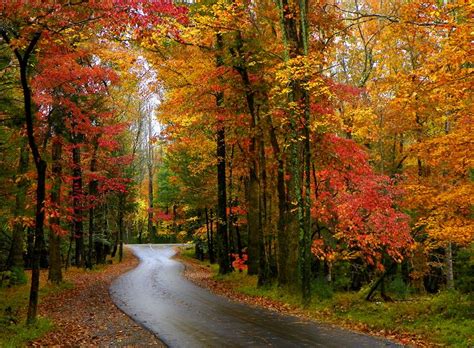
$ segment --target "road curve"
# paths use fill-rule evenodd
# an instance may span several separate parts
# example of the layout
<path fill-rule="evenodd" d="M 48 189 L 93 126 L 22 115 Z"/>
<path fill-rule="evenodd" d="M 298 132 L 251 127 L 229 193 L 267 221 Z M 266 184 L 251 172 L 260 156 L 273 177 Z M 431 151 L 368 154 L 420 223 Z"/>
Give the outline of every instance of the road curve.
<path fill-rule="evenodd" d="M 199 287 L 184 278 L 182 274 L 184 266 L 171 257 L 175 254 L 174 245 L 130 245 L 131 249 L 140 260 L 139 266 L 116 280 L 111 285 L 110 292 L 113 300 L 121 309 L 136 321 L 157 335 L 164 343 L 170 347 L 302 347 L 399 347 L 396 344 L 380 339 L 318 324 L 295 317 L 282 315 L 275 312 L 237 303 L 213 294 L 207 290 Z"/>

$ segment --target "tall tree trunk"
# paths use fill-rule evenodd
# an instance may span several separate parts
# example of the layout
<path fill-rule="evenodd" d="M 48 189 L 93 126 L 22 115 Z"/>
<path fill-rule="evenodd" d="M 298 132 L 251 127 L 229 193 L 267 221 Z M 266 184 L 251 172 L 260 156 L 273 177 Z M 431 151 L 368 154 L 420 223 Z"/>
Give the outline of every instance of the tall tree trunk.
<path fill-rule="evenodd" d="M 148 134 L 147 153 L 147 160 L 148 182 L 148 233 L 152 241 L 153 241 L 156 236 L 155 231 L 153 220 L 154 196 L 153 184 L 154 176 L 154 151 L 152 141 L 152 124 L 151 115 L 148 115 L 147 118 Z"/>
<path fill-rule="evenodd" d="M 72 190 L 73 198 L 73 227 L 75 243 L 75 265 L 81 268 L 84 264 L 84 246 L 83 223 L 83 212 L 82 208 L 83 190 L 81 159 L 81 150 L 76 138 L 74 141 L 74 146 L 72 151 L 73 163 L 73 186 Z"/>
<path fill-rule="evenodd" d="M 29 58 L 41 36 L 41 33 L 35 33 L 25 52 L 22 57 L 16 48 L 15 53 L 20 65 L 20 77 L 24 100 L 24 109 L 28 141 L 35 165 L 37 174 L 36 201 L 34 247 L 33 252 L 31 285 L 29 302 L 27 316 L 27 323 L 30 324 L 34 323 L 36 319 L 39 290 L 40 262 L 41 252 L 43 248 L 44 240 L 45 199 L 46 189 L 46 175 L 47 163 L 41 158 L 34 134 L 32 103 L 31 90 L 28 81 L 28 72 Z"/>
<path fill-rule="evenodd" d="M 234 253 L 237 251 L 238 253 L 238 248 L 235 243 L 234 236 L 234 218 L 233 207 L 235 202 L 233 196 L 234 181 L 233 174 L 234 147 L 233 145 L 231 148 L 231 154 L 230 159 L 228 163 L 229 170 L 228 188 L 228 214 L 227 233 L 229 240 L 229 251 Z"/>
<path fill-rule="evenodd" d="M 274 155 L 277 159 L 278 163 L 277 174 L 278 212 L 279 211 L 277 226 L 278 254 L 277 260 L 278 278 L 278 282 L 280 286 L 286 286 L 289 281 L 287 276 L 289 271 L 287 255 L 288 255 L 288 238 L 285 227 L 286 223 L 286 197 L 284 175 L 284 162 L 282 158 L 282 154 L 278 142 L 275 130 L 270 119 L 269 131 L 272 148 Z"/>
<path fill-rule="evenodd" d="M 22 279 L 25 279 L 24 270 L 24 261 L 23 257 L 24 241 L 24 234 L 25 228 L 21 219 L 25 212 L 26 204 L 27 182 L 26 178 L 24 176 L 28 169 L 28 141 L 23 141 L 20 148 L 18 168 L 17 172 L 19 177 L 17 184 L 17 191 L 15 199 L 15 206 L 13 214 L 15 223 L 14 224 L 12 234 L 12 241 L 8 259 L 8 268 L 16 274 L 15 280 L 11 283 L 21 284 Z"/>
<path fill-rule="evenodd" d="M 291 79 L 288 97 L 288 103 L 296 103 L 302 107 L 303 113 L 296 111 L 291 108 L 288 110 L 290 130 L 292 140 L 288 147 L 286 169 L 290 176 L 288 181 L 287 216 L 286 225 L 289 237 L 289 246 L 288 261 L 291 268 L 297 267 L 297 272 L 288 273 L 290 284 L 300 284 L 304 305 L 308 304 L 310 300 L 310 248 L 310 221 L 309 206 L 310 202 L 309 187 L 304 179 L 305 175 L 309 179 L 309 161 L 308 157 L 309 145 L 309 95 L 303 86 L 304 81 Z M 287 0 L 277 0 L 279 10 L 283 44 L 285 48 L 285 61 L 298 56 L 306 56 L 308 52 L 308 45 L 309 31 L 307 16 L 308 5 L 306 0 L 299 0 L 298 6 L 291 6 Z M 306 128 L 302 132 L 297 124 L 297 119 L 302 119 Z M 303 185 L 307 189 L 303 197 Z M 300 139 L 306 139 L 303 144 Z M 294 245 L 295 238 L 298 242 Z M 293 250 L 297 250 L 294 256 Z"/>
<path fill-rule="evenodd" d="M 35 226 L 35 237 L 33 257 L 31 285 L 29 303 L 27 317 L 27 324 L 33 324 L 36 320 L 39 291 L 40 264 L 41 252 L 43 250 L 44 242 L 44 221 L 45 215 L 44 210 L 45 206 L 44 204 L 46 196 L 45 188 L 46 186 L 46 172 L 47 166 L 45 161 L 40 158 L 37 162 L 37 185 L 36 196 L 37 200 Z"/>
<path fill-rule="evenodd" d="M 217 156 L 218 160 L 217 171 L 218 193 L 218 210 L 217 215 L 218 221 L 217 228 L 216 245 L 218 254 L 219 270 L 219 274 L 225 274 L 230 272 L 231 270 L 228 246 L 227 225 L 227 214 L 226 210 L 227 206 L 226 189 L 226 161 L 225 159 L 226 155 L 225 134 L 224 125 L 221 124 L 217 132 Z"/>
<path fill-rule="evenodd" d="M 123 258 L 123 249 L 124 225 L 123 221 L 125 208 L 126 197 L 126 193 L 119 193 L 119 199 L 118 220 L 118 236 L 119 258 L 119 262 L 122 262 Z"/>
<path fill-rule="evenodd" d="M 453 262 L 452 245 L 451 241 L 450 243 L 449 241 L 448 243 L 445 250 L 446 255 L 445 257 L 446 269 L 447 289 L 452 290 L 453 290 L 455 286 L 454 281 Z"/>
<path fill-rule="evenodd" d="M 304 91 L 303 95 L 304 119 L 304 161 L 304 197 L 302 197 L 303 217 L 300 223 L 300 253 L 299 258 L 302 292 L 303 305 L 308 306 L 311 300 L 311 275 L 312 277 L 311 266 L 312 257 L 311 248 L 312 239 L 311 208 L 311 161 L 310 138 L 309 124 L 310 120 L 310 103 L 308 91 Z"/>
<path fill-rule="evenodd" d="M 298 262 L 299 246 L 299 217 L 301 210 L 299 204 L 301 200 L 300 169 L 300 165 L 299 142 L 295 141 L 299 136 L 295 118 L 297 117 L 293 111 L 289 110 L 290 136 L 290 142 L 285 152 L 287 160 L 285 164 L 285 172 L 288 176 L 286 191 L 287 195 L 285 202 L 285 218 L 283 224 L 284 231 L 280 234 L 283 240 L 279 241 L 279 246 L 285 243 L 285 255 L 280 251 L 280 257 L 285 258 L 285 264 L 282 271 L 286 272 L 279 277 L 279 284 L 295 288 L 300 282 Z M 298 37 L 296 9 L 289 4 L 287 0 L 278 0 L 277 3 L 279 10 L 283 44 L 285 49 L 284 54 L 284 60 L 286 61 L 298 55 Z M 291 83 L 291 91 L 288 95 L 288 103 L 293 103 L 298 100 L 298 89 L 294 80 Z"/>
<path fill-rule="evenodd" d="M 210 264 L 215 263 L 215 259 L 214 254 L 212 242 L 211 230 L 210 225 L 208 208 L 206 206 L 205 211 L 206 230 L 207 238 L 208 252 Z"/>
<path fill-rule="evenodd" d="M 228 273 L 232 270 L 230 262 L 227 229 L 227 205 L 226 170 L 226 153 L 225 126 L 222 120 L 218 120 L 217 127 L 216 142 L 217 140 L 217 151 L 216 153 L 218 162 L 217 167 L 218 204 L 217 215 L 218 220 L 216 242 L 218 255 L 219 271 L 220 274 L 224 274 Z M 221 33 L 216 33 L 216 47 L 218 52 L 216 55 L 216 66 L 219 67 L 223 65 L 222 51 L 223 47 L 223 39 Z M 216 105 L 218 110 L 223 109 L 224 97 L 223 92 L 218 92 L 216 95 Z"/>
<path fill-rule="evenodd" d="M 89 215 L 88 238 L 88 250 L 87 267 L 92 269 L 93 263 L 93 254 L 95 247 L 94 239 L 95 227 L 95 223 L 94 219 L 96 200 L 97 191 L 98 183 L 96 179 L 92 178 L 89 182 L 88 186 L 89 200 Z M 93 153 L 92 158 L 90 164 L 90 171 L 93 175 L 97 169 L 97 160 L 98 142 L 99 138 L 97 136 L 93 142 Z"/>
<path fill-rule="evenodd" d="M 258 146 L 261 184 L 260 187 L 260 223 L 259 246 L 259 269 L 258 286 L 266 286 L 270 281 L 270 272 L 268 255 L 267 255 L 265 243 L 267 231 L 269 226 L 268 221 L 267 194 L 267 175 L 266 171 L 265 148 L 263 133 L 260 124 L 259 131 L 259 142 Z M 259 123 L 258 115 L 256 115 Z"/>
<path fill-rule="evenodd" d="M 26 125 L 28 142 L 36 168 L 37 178 L 35 224 L 34 247 L 32 265 L 32 273 L 30 293 L 27 316 L 27 324 L 33 324 L 36 319 L 39 288 L 40 264 L 40 254 L 43 249 L 44 239 L 45 198 L 46 190 L 46 174 L 47 164 L 41 157 L 34 133 L 33 109 L 31 91 L 28 80 L 28 74 L 29 62 L 31 55 L 35 49 L 42 34 L 41 32 L 35 32 L 32 37 L 22 56 L 18 48 L 13 49 L 15 55 L 18 61 L 20 68 L 20 79 L 23 96 L 25 121 Z M 0 34 L 6 43 L 10 45 L 11 41 L 6 31 L 0 27 Z"/>
<path fill-rule="evenodd" d="M 214 213 L 212 209 L 211 208 L 209 212 L 210 232 L 210 243 L 212 254 L 212 258 L 210 261 L 211 265 L 212 264 L 216 262 L 216 252 L 214 238 Z"/>
<path fill-rule="evenodd" d="M 61 267 L 62 269 L 61 250 L 61 236 L 56 233 L 53 226 L 60 227 L 60 221 L 59 214 L 55 214 L 54 216 L 50 217 L 49 222 L 50 227 L 49 244 L 49 267 L 48 280 L 57 284 L 62 282 L 62 274 Z M 61 139 L 57 137 L 53 140 L 52 149 L 52 178 L 53 182 L 50 195 L 51 204 L 53 208 L 59 210 L 61 205 L 62 167 L 61 161 L 62 159 L 62 146 Z"/>
<path fill-rule="evenodd" d="M 248 228 L 248 246 L 247 250 L 248 254 L 248 275 L 254 275 L 258 274 L 259 268 L 259 246 L 260 230 L 259 221 L 260 217 L 259 194 L 259 184 L 256 169 L 252 163 L 251 165 L 248 184 L 247 186 L 248 190 L 247 196 L 248 204 L 248 216 L 247 220 Z"/>
<path fill-rule="evenodd" d="M 250 157 L 249 180 L 247 188 L 248 212 L 247 225 L 248 223 L 248 260 L 247 262 L 249 275 L 255 275 L 259 273 L 259 262 L 261 247 L 260 238 L 263 238 L 261 222 L 260 201 L 259 193 L 260 191 L 258 177 L 257 151 L 256 128 L 256 114 L 255 95 L 249 77 L 243 50 L 243 41 L 240 30 L 236 34 L 236 51 L 234 55 L 237 62 L 233 67 L 240 75 L 244 87 L 247 105 L 250 115 L 250 140 L 249 153 Z"/>

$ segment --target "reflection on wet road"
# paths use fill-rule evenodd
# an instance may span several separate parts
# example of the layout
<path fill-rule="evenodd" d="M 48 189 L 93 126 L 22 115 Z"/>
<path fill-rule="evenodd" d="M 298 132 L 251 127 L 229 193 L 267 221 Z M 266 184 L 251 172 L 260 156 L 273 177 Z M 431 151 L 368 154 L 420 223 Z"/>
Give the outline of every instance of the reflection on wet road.
<path fill-rule="evenodd" d="M 140 266 L 117 279 L 112 285 L 110 290 L 113 300 L 119 307 L 136 321 L 153 332 L 170 347 L 339 347 L 396 347 L 395 344 L 379 339 L 321 325 L 295 317 L 282 315 L 272 311 L 260 309 L 234 302 L 216 295 L 195 285 L 182 276 L 183 264 L 171 258 L 175 253 L 173 245 L 131 245 L 131 249 L 140 260 Z"/>

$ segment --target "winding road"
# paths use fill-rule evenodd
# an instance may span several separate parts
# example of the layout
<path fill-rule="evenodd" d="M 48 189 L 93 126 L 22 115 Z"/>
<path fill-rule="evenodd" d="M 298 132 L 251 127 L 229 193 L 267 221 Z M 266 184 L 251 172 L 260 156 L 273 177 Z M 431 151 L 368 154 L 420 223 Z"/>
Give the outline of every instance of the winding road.
<path fill-rule="evenodd" d="M 283 315 L 269 310 L 265 310 L 234 302 L 199 287 L 184 278 L 182 274 L 184 266 L 173 258 L 175 245 L 130 245 L 131 249 L 140 260 L 139 266 L 119 278 L 111 285 L 110 292 L 113 300 L 121 309 L 136 321 L 154 333 L 169 347 L 334 347 L 399 347 L 392 342 L 323 325 L 295 317 Z"/>

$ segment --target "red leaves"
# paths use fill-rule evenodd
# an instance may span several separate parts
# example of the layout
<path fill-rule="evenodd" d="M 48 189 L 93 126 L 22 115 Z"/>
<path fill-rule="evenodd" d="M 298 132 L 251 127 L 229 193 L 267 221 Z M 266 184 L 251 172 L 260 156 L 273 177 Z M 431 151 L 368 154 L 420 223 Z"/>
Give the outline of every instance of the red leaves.
<path fill-rule="evenodd" d="M 373 263 L 381 258 L 381 252 L 387 252 L 394 260 L 398 261 L 402 259 L 402 254 L 409 246 L 412 240 L 409 232 L 408 217 L 395 208 L 396 200 L 400 193 L 394 180 L 386 176 L 375 173 L 368 163 L 368 157 L 361 147 L 351 140 L 340 138 L 334 135 L 325 135 L 321 140 L 317 152 L 322 156 L 320 165 L 321 170 L 317 172 L 317 182 L 315 186 L 317 197 L 312 209 L 312 214 L 319 222 L 323 226 L 329 230 L 338 242 L 336 249 L 341 253 L 344 249 L 346 257 L 350 257 L 350 253 L 356 253 L 365 258 L 368 263 Z M 331 251 L 322 238 L 313 243 L 313 253 L 319 257 L 326 257 Z"/>
<path fill-rule="evenodd" d="M 248 267 L 246 263 L 248 259 L 248 256 L 245 252 L 242 256 L 242 258 L 236 253 L 231 253 L 230 256 L 235 260 L 232 262 L 232 266 L 237 270 L 240 272 L 247 270 Z"/>

